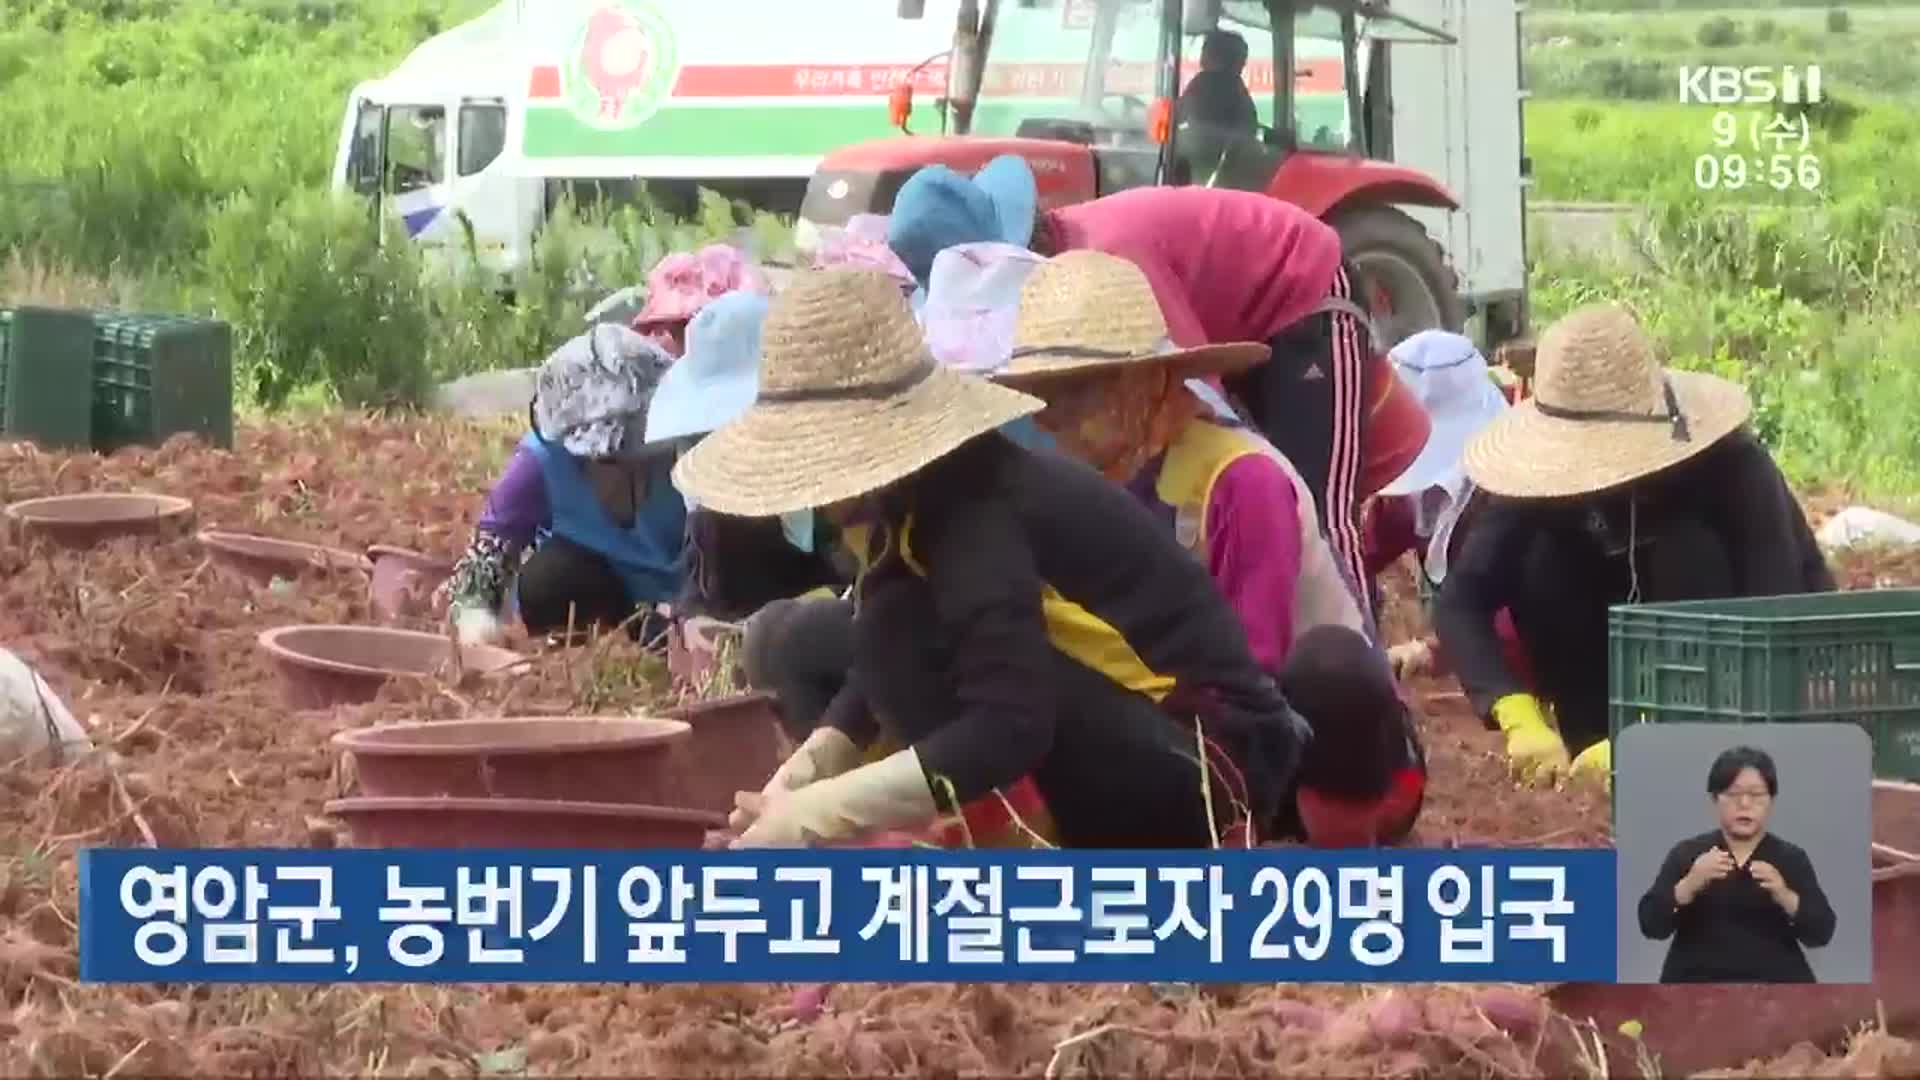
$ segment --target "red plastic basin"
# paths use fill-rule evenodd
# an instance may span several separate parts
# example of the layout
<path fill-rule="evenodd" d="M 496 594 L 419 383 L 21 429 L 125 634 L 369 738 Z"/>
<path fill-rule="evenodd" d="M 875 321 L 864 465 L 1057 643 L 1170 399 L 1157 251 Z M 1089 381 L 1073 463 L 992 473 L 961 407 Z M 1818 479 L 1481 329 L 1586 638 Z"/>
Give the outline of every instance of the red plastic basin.
<path fill-rule="evenodd" d="M 686 757 L 683 792 L 687 805 L 725 815 L 733 809 L 736 791 L 760 791 L 793 748 L 780 726 L 774 695 L 755 692 L 711 700 L 666 710 L 661 715 L 688 723 L 692 729 L 691 744 Z"/>
<path fill-rule="evenodd" d="M 95 493 L 38 498 L 15 503 L 6 508 L 6 516 L 27 532 L 43 536 L 67 547 L 84 547 L 122 536 L 157 535 L 182 527 L 193 513 L 193 504 L 187 499 L 151 493 Z"/>
<path fill-rule="evenodd" d="M 259 584 L 267 584 L 276 578 L 291 579 L 301 576 L 351 571 L 370 572 L 372 565 L 368 557 L 345 550 L 263 536 L 206 529 L 198 534 L 198 540 L 206 548 L 215 564 Z"/>
<path fill-rule="evenodd" d="M 395 724 L 340 732 L 333 737 L 334 745 L 352 754 L 360 792 L 369 797 L 443 797 L 571 800 L 610 804 L 671 805 L 680 802 L 680 778 L 692 729 L 685 722 L 656 718 L 530 717 Z"/>
<path fill-rule="evenodd" d="M 358 846 L 374 848 L 448 848 L 699 849 L 708 830 L 724 827 L 724 818 L 711 813 L 658 806 L 522 799 L 454 798 L 361 798 L 336 799 L 325 804 L 324 814 L 342 820 Z"/>
<path fill-rule="evenodd" d="M 488 646 L 462 647 L 457 671 L 452 644 L 446 636 L 388 628 L 342 625 L 304 625 L 267 630 L 258 637 L 258 645 L 272 659 L 281 676 L 284 696 L 294 709 L 314 709 L 371 701 L 385 684 L 396 678 L 441 678 L 456 681 L 458 675 L 477 677 L 496 674 L 525 659 L 510 650 Z"/>

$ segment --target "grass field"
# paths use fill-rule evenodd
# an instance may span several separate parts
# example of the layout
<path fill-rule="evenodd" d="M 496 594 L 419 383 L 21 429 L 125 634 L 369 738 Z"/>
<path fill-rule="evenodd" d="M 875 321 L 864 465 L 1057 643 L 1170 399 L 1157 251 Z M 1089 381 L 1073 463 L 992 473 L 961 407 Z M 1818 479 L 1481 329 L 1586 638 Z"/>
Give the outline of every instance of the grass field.
<path fill-rule="evenodd" d="M 241 398 L 260 408 L 307 400 L 379 405 L 416 403 L 434 379 L 537 359 L 572 331 L 592 293 L 636 280 L 661 252 L 733 231 L 735 210 L 715 201 L 692 223 L 633 210 L 610 222 L 618 243 L 589 249 L 584 231 L 561 221 L 505 304 L 480 281 L 424 281 L 412 250 L 375 245 L 362 210 L 332 201 L 325 189 L 346 89 L 391 67 L 414 43 L 487 7 L 487 0 L 10 0 L 0 34 L 0 130 L 11 133 L 0 159 L 0 303 L 36 297 L 218 314 L 236 324 Z M 1920 318 L 1906 313 L 1920 274 L 1920 244 L 1901 215 L 1920 196 L 1920 8 L 1851 3 L 1843 11 L 1756 3 L 1737 11 L 1666 0 L 1605 5 L 1563 0 L 1527 14 L 1528 150 L 1535 166 L 1534 200 L 1618 201 L 1656 207 L 1662 253 L 1653 270 L 1558 263 L 1538 267 L 1535 298 L 1541 317 L 1591 297 L 1630 297 L 1661 330 L 1680 361 L 1747 377 L 1761 400 L 1761 424 L 1799 479 L 1920 493 L 1920 423 L 1885 404 L 1920 398 L 1920 377 L 1904 360 L 1920 347 Z M 1818 160 L 1818 182 L 1778 192 L 1759 175 L 1739 189 L 1695 185 L 1701 155 L 1759 157 L 1748 145 L 1716 146 L 1715 107 L 1676 103 L 1678 67 L 1698 63 L 1820 63 L 1836 102 L 1810 113 L 1808 155 Z M 1715 209 L 1764 202 L 1813 211 L 1734 218 Z M 1736 141 L 1750 142 L 1747 111 Z"/>

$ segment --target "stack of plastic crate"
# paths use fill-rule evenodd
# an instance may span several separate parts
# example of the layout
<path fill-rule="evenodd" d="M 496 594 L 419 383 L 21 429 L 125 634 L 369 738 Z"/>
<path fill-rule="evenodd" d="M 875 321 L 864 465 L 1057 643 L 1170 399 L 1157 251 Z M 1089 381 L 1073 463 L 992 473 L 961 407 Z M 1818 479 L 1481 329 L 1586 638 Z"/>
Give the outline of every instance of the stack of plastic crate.
<path fill-rule="evenodd" d="M 130 445 L 155 445 L 176 434 L 191 433 L 218 447 L 231 449 L 233 436 L 231 329 L 223 322 L 178 315 L 102 314 L 95 317 L 92 357 L 92 446 L 105 453 Z"/>
<path fill-rule="evenodd" d="M 1873 739 L 1875 775 L 1891 780 L 1920 781 L 1920 589 L 1885 589 L 1788 596 L 1617 606 L 1610 613 L 1609 677 L 1612 732 L 1639 722 L 1848 722 L 1862 725 Z"/>
<path fill-rule="evenodd" d="M 91 422 L 89 412 L 93 321 L 86 313 L 34 307 L 0 311 L 0 439 L 31 441 L 47 448 L 84 449 L 91 445 Z"/>

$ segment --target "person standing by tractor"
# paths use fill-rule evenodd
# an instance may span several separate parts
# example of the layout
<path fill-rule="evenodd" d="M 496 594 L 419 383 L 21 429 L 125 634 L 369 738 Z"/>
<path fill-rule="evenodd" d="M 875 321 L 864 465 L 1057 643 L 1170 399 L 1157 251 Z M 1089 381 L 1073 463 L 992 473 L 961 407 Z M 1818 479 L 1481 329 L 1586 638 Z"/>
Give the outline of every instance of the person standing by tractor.
<path fill-rule="evenodd" d="M 889 221 L 889 245 L 924 286 L 936 255 L 954 245 L 991 241 L 1024 246 L 1045 257 L 1080 248 L 1115 254 L 1139 266 L 1153 286 L 1174 344 L 1183 348 L 1241 340 L 1268 343 L 1272 359 L 1223 382 L 1238 411 L 1290 461 L 1304 478 L 1344 573 L 1358 588 L 1366 579 L 1359 509 L 1366 498 L 1410 466 L 1427 440 L 1425 415 L 1376 346 L 1368 314 L 1353 301 L 1358 273 L 1345 262 L 1336 230 L 1294 205 L 1250 192 L 1192 186 L 1134 188 L 1080 204 L 1039 210 L 1034 174 L 1024 160 L 1010 155 L 995 159 L 971 178 L 939 164 L 920 169 L 902 186 Z M 1363 588 L 1362 603 L 1370 626 L 1373 608 Z"/>
<path fill-rule="evenodd" d="M 1230 30 L 1215 30 L 1205 35 L 1199 60 L 1199 70 L 1180 95 L 1177 113 L 1178 122 L 1238 135 L 1253 136 L 1258 132 L 1259 120 L 1256 104 L 1244 80 L 1243 72 L 1249 56 L 1249 47 L 1244 37 Z"/>

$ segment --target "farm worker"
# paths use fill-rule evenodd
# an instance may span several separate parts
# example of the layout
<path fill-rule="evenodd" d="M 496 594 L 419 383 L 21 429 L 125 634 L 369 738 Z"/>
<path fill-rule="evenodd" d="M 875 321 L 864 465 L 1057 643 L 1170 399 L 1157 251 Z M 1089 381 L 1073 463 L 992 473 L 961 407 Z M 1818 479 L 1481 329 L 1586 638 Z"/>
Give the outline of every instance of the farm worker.
<path fill-rule="evenodd" d="M 1256 134 L 1259 124 L 1257 108 L 1242 75 L 1249 56 L 1249 46 L 1244 37 L 1230 30 L 1217 29 L 1204 36 L 1197 72 L 1180 95 L 1176 117 L 1182 125 L 1194 125 L 1250 136 Z"/>
<path fill-rule="evenodd" d="M 1266 344 L 1224 343 L 1183 350 L 1171 345 L 1150 284 L 1138 267 L 1116 256 L 1082 250 L 1054 257 L 1027 278 L 1008 364 L 995 377 L 1047 402 L 1038 419 L 1064 449 L 1125 487 L 1203 564 L 1239 616 L 1255 658 L 1314 730 L 1295 791 L 1306 838 L 1324 846 L 1362 846 L 1404 838 L 1417 815 L 1424 789 L 1424 755 L 1383 653 L 1367 639 L 1354 584 L 1344 578 L 1321 529 L 1304 482 L 1281 454 L 1237 422 L 1221 420 L 1184 385 L 1193 377 L 1238 372 L 1267 359 Z"/>
<path fill-rule="evenodd" d="M 1262 829 L 1276 815 L 1310 734 L 1247 650 L 1244 634 L 1205 572 L 1128 494 L 1063 455 L 1025 450 L 995 430 L 1043 407 L 1037 399 L 937 365 L 896 285 L 878 272 L 844 270 L 801 274 L 775 299 L 768 317 L 760 394 L 753 408 L 688 451 L 675 466 L 675 481 L 706 508 L 758 517 L 816 508 L 842 523 L 864 567 L 855 589 L 854 660 L 848 681 L 817 730 L 759 794 L 739 797 L 736 847 L 837 843 L 874 830 L 915 829 L 1030 776 L 1044 799 L 1058 840 L 1072 847 L 1181 847 L 1246 840 L 1240 808 Z M 884 738 L 901 749 L 861 765 L 862 751 Z"/>
<path fill-rule="evenodd" d="M 1505 733 L 1508 758 L 1523 779 L 1538 780 L 1575 768 L 1609 774 L 1608 609 L 1613 605 L 1831 591 L 1835 583 L 1796 498 L 1765 448 L 1745 425 L 1751 407 L 1744 388 L 1717 377 L 1662 368 L 1654 342 L 1631 314 L 1619 306 L 1595 305 L 1572 312 L 1547 330 L 1538 343 L 1534 396 L 1503 412 L 1468 443 L 1464 458 L 1466 476 L 1489 498 L 1450 561 L 1434 610 L 1439 640 L 1475 709 Z M 1524 679 L 1506 659 L 1494 625 L 1502 608 L 1509 610 L 1533 677 Z"/>
<path fill-rule="evenodd" d="M 1009 155 L 997 158 L 970 179 L 940 164 L 919 169 L 901 188 L 890 217 L 889 244 L 924 284 L 936 254 L 953 245 L 991 240 L 1026 246 L 1044 257 L 1079 248 L 1105 251 L 1138 264 L 1152 283 L 1174 344 L 1187 348 L 1215 342 L 1269 342 L 1272 360 L 1225 380 L 1225 388 L 1245 406 L 1242 415 L 1293 463 L 1307 483 L 1341 564 L 1352 581 L 1365 581 L 1359 514 L 1364 499 L 1405 469 L 1426 442 L 1426 420 L 1373 344 L 1369 316 L 1352 301 L 1356 272 L 1343 261 L 1338 233 L 1297 206 L 1256 193 L 1192 186 L 1138 188 L 1070 206 L 1038 211 L 1035 178 L 1025 160 Z M 1363 595 L 1363 608 L 1371 624 L 1371 605 Z"/>
<path fill-rule="evenodd" d="M 632 328 L 662 344 L 670 355 L 677 357 L 684 351 L 687 325 L 700 310 L 722 294 L 743 290 L 767 294 L 771 289 L 765 277 L 739 248 L 725 244 L 712 244 L 692 252 L 676 252 L 663 257 L 649 273 L 645 305 L 631 323 Z"/>
<path fill-rule="evenodd" d="M 1426 596 L 1435 595 L 1445 580 L 1448 560 L 1470 524 L 1475 489 L 1461 465 L 1467 441 L 1508 408 L 1508 400 L 1493 379 L 1487 362 L 1470 339 L 1447 331 L 1429 330 L 1414 334 L 1388 353 L 1396 374 L 1409 388 L 1430 417 L 1431 434 L 1419 457 L 1370 502 L 1366 516 L 1367 571 L 1371 582 L 1409 551 L 1417 553 L 1417 571 Z M 1436 639 L 1429 637 L 1395 645 L 1390 652 L 1397 674 L 1408 677 L 1434 668 Z M 1501 610 L 1497 623 L 1511 663 L 1523 664 L 1508 612 Z"/>
<path fill-rule="evenodd" d="M 830 523 L 817 523 L 811 509 L 768 518 L 734 517 L 701 509 L 693 499 L 683 496 L 688 512 L 685 586 L 673 605 L 675 616 L 755 624 L 758 611 L 785 608 L 781 601 L 825 590 L 827 603 L 839 603 L 834 594 L 852 581 L 851 569 L 843 570 L 834 559 L 837 546 Z M 687 352 L 666 373 L 652 397 L 647 413 L 646 437 L 649 444 L 678 442 L 687 447 L 746 411 L 757 395 L 763 330 L 769 300 L 755 292 L 736 292 L 720 297 L 695 316 L 687 330 Z M 826 701 L 811 705 L 817 677 L 791 680 L 792 684 L 766 686 L 779 694 L 784 718 L 798 739 L 810 732 Z M 836 653 L 832 625 L 825 635 L 801 635 L 794 648 L 803 658 L 824 655 L 827 672 L 836 682 L 844 679 L 850 647 Z M 761 634 L 744 641 L 749 679 L 760 686 L 766 664 L 755 665 Z"/>
<path fill-rule="evenodd" d="M 660 346 L 626 327 L 602 323 L 558 348 L 538 370 L 529 428 L 489 495 L 472 539 L 447 586 L 451 616 L 463 641 L 498 641 L 508 590 L 514 588 L 521 619 L 531 635 L 622 626 L 638 640 L 651 641 L 660 629 L 648 611 L 673 598 L 682 584 L 678 558 L 685 529 L 685 504 L 670 482 L 671 452 L 644 442 L 644 423 L 650 395 L 673 359 Z"/>

